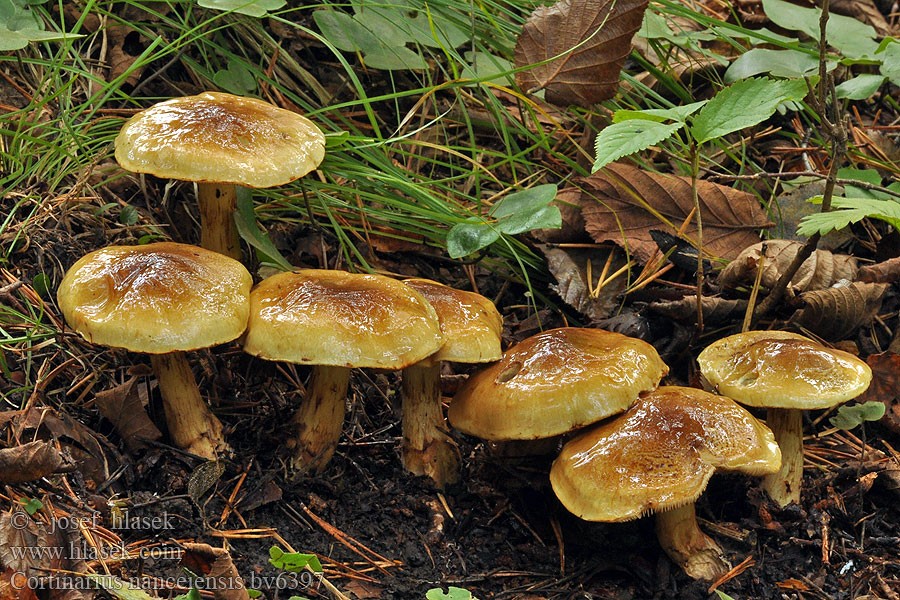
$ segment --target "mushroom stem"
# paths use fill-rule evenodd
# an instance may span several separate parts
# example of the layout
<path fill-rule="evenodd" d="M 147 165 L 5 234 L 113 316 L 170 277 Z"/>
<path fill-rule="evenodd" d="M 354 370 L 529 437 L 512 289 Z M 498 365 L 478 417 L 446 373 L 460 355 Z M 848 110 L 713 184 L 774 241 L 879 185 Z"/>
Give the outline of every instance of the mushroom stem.
<path fill-rule="evenodd" d="M 286 443 L 293 453 L 290 466 L 295 477 L 310 471 L 320 473 L 330 460 L 335 450 L 341 434 L 345 411 L 345 399 L 349 383 L 351 369 L 346 367 L 317 365 L 313 367 L 307 387 L 307 393 L 292 420 L 292 428 L 295 436 Z"/>
<path fill-rule="evenodd" d="M 767 413 L 766 424 L 772 431 L 782 454 L 782 461 L 780 470 L 776 473 L 766 476 L 762 479 L 761 486 L 779 506 L 784 507 L 792 502 L 799 503 L 801 492 L 803 463 L 802 410 L 793 409 L 768 408 Z"/>
<path fill-rule="evenodd" d="M 717 579 L 732 567 L 723 556 L 723 551 L 719 545 L 700 530 L 696 518 L 694 502 L 681 507 L 657 513 L 656 518 L 656 529 L 659 542 L 666 554 L 684 570 L 692 578 L 709 581 Z"/>
<path fill-rule="evenodd" d="M 222 425 L 202 398 L 199 389 L 184 352 L 172 352 L 151 355 L 151 363 L 158 381 L 163 402 L 168 431 L 174 445 L 191 453 L 210 460 L 216 460 L 218 454 L 228 448 L 223 436 Z"/>
<path fill-rule="evenodd" d="M 236 206 L 236 185 L 227 183 L 197 182 L 197 195 L 200 208 L 201 228 L 201 247 L 226 255 L 240 261 L 241 257 L 240 237 L 235 223 L 234 214 Z"/>
<path fill-rule="evenodd" d="M 441 488 L 458 480 L 458 450 L 448 434 L 448 428 L 442 412 L 440 380 L 440 360 L 429 366 L 430 361 L 422 361 L 404 369 L 402 373 L 402 461 L 405 468 L 415 475 L 425 475 L 431 478 L 437 487 Z"/>

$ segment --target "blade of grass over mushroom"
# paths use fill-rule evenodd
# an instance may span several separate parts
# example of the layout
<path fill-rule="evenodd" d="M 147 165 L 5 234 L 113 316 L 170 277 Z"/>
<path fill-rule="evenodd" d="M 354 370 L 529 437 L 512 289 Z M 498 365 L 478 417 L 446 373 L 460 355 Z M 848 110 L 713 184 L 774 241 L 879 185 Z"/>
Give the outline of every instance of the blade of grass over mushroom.
<path fill-rule="evenodd" d="M 265 231 L 261 229 L 257 223 L 253 203 L 252 192 L 247 188 L 240 186 L 236 190 L 237 199 L 234 217 L 237 229 L 243 240 L 258 250 L 260 263 L 273 263 L 279 268 L 286 271 L 291 269 L 292 265 L 288 262 L 273 244 Z"/>

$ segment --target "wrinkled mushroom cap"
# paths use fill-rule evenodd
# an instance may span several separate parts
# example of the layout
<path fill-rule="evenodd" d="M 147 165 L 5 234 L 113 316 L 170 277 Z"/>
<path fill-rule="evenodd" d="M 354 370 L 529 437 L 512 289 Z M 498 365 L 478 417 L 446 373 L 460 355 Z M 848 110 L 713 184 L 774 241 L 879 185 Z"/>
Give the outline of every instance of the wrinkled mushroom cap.
<path fill-rule="evenodd" d="M 541 333 L 524 340 L 504 353 L 501 360 L 469 378 L 453 399 L 448 414 L 452 427 L 488 440 L 538 439 L 562 434 L 624 410 L 634 402 L 640 393 L 654 389 L 669 370 L 652 346 L 638 339 L 598 329 L 560 328 Z"/>
<path fill-rule="evenodd" d="M 848 353 L 825 347 L 799 334 L 780 331 L 749 331 L 718 340 L 703 350 L 697 359 L 705 378 L 721 393 L 749 406 L 790 409 L 815 409 L 828 408 L 852 399 L 865 391 L 871 380 L 872 374 L 869 365 Z"/>
<path fill-rule="evenodd" d="M 87 340 L 93 343 L 141 352 L 157 354 L 203 348 L 230 341 L 240 336 L 246 328 L 249 310 L 249 293 L 253 278 L 240 262 L 215 252 L 184 244 L 163 242 L 136 246 L 112 246 L 89 253 L 80 259 L 68 270 L 57 291 L 58 304 L 69 325 Z"/>
<path fill-rule="evenodd" d="M 613 522 L 635 519 L 647 513 L 672 509 L 694 502 L 704 490 L 715 470 L 739 471 L 753 476 L 776 472 L 780 466 L 781 454 L 772 432 L 745 409 L 730 399 L 692 388 L 663 386 L 644 396 L 623 414 L 570 440 L 552 466 L 550 474 L 551 484 L 558 498 L 569 511 L 585 520 Z"/>
<path fill-rule="evenodd" d="M 444 345 L 427 360 L 434 362 L 445 360 L 466 363 L 492 362 L 500 359 L 502 353 L 501 346 L 502 318 L 492 302 L 480 294 L 456 289 L 427 279 L 410 279 L 403 282 L 423 295 L 436 311 L 445 340 Z"/>
<path fill-rule="evenodd" d="M 265 359 L 317 365 L 401 369 L 432 354 L 442 346 L 444 341 L 435 311 L 422 295 L 400 282 L 383 276 L 351 273 L 331 270 L 301 270 L 276 274 L 260 282 L 251 292 L 250 320 L 243 350 Z"/>
<path fill-rule="evenodd" d="M 115 158 L 123 168 L 135 172 L 152 174 L 159 177 L 202 182 L 230 183 L 259 188 L 282 185 L 300 177 L 315 169 L 324 157 L 325 138 L 316 125 L 305 117 L 260 100 L 216 92 L 205 92 L 196 96 L 182 97 L 158 103 L 136 114 L 127 121 L 115 140 Z"/>

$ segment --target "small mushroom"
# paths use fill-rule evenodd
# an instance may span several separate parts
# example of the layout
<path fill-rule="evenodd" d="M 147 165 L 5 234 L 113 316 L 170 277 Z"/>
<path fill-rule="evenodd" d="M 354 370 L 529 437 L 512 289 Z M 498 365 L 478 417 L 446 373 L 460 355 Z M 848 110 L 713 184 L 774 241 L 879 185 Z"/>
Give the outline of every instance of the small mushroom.
<path fill-rule="evenodd" d="M 498 362 L 470 377 L 453 398 L 448 413 L 450 424 L 458 430 L 485 439 L 497 441 L 550 438 L 590 424 L 627 409 L 641 393 L 654 389 L 669 370 L 652 346 L 638 339 L 599 329 L 559 328 L 536 334 L 506 351 Z"/>
<path fill-rule="evenodd" d="M 730 568 L 721 548 L 700 530 L 696 520 L 694 504 L 716 470 L 735 471 L 756 475 L 777 471 L 780 463 L 780 453 L 772 433 L 746 410 L 730 399 L 692 388 L 663 386 L 645 395 L 623 414 L 578 436 L 566 443 L 551 469 L 550 478 L 553 490 L 563 505 L 576 516 L 589 521 L 620 522 L 634 519 L 655 512 L 657 534 L 663 550 L 693 578 L 711 580 L 718 578 Z"/>
<path fill-rule="evenodd" d="M 292 448 L 291 469 L 296 476 L 309 471 L 321 472 L 333 454 L 340 436 L 345 410 L 345 397 L 352 368 L 403 369 L 436 352 L 444 343 L 435 311 L 422 295 L 400 282 L 383 276 L 359 274 L 330 270 L 301 270 L 276 274 L 260 282 L 250 293 L 250 319 L 243 350 L 264 359 L 311 365 L 312 369 L 306 395 L 292 421 L 292 436 L 287 445 Z"/>
<path fill-rule="evenodd" d="M 325 138 L 317 126 L 304 116 L 257 99 L 216 92 L 205 92 L 196 96 L 182 97 L 158 103 L 136 114 L 125 123 L 115 140 L 115 156 L 120 166 L 134 172 L 151 174 L 155 176 L 196 182 L 201 215 L 201 246 L 237 259 L 241 257 L 240 240 L 233 216 L 236 199 L 235 185 L 262 188 L 282 185 L 301 177 L 317 167 L 324 157 Z"/>
<path fill-rule="evenodd" d="M 429 476 L 440 488 L 458 479 L 458 450 L 448 434 L 441 403 L 440 361 L 471 363 L 493 362 L 501 358 L 501 341 L 502 317 L 491 301 L 477 293 L 458 290 L 427 279 L 410 279 L 403 282 L 422 294 L 436 311 L 445 343 L 436 353 L 404 369 L 402 377 L 402 428 L 403 432 L 402 457 L 404 467 L 413 474 Z"/>
<path fill-rule="evenodd" d="M 718 340 L 703 350 L 698 358 L 702 374 L 717 391 L 745 405 L 768 408 L 766 422 L 774 433 L 783 455 L 781 470 L 764 478 L 761 485 L 780 507 L 800 500 L 803 465 L 802 410 L 830 408 L 850 400 L 866 390 L 872 378 L 871 370 L 866 363 L 846 352 L 827 348 L 799 334 L 780 331 L 749 331 Z"/>
<path fill-rule="evenodd" d="M 69 325 L 89 342 L 149 354 L 162 396 L 169 433 L 175 445 L 192 453 L 212 460 L 226 448 L 221 424 L 202 398 L 184 352 L 204 348 L 234 340 L 244 332 L 248 322 L 251 276 L 239 262 L 215 252 L 184 244 L 165 242 L 136 246 L 111 246 L 86 254 L 68 270 L 57 291 L 58 304 Z"/>

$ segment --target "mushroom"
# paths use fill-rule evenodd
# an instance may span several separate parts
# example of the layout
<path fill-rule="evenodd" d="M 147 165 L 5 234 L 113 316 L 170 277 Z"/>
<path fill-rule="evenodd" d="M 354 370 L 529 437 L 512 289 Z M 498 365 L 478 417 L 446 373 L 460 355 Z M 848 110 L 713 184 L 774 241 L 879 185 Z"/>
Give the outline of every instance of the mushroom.
<path fill-rule="evenodd" d="M 333 454 L 340 436 L 345 410 L 345 397 L 352 368 L 403 369 L 436 352 L 444 343 L 435 311 L 422 295 L 400 282 L 380 275 L 355 274 L 332 270 L 301 270 L 276 274 L 260 282 L 250 293 L 250 318 L 243 349 L 250 354 L 265 359 L 311 365 L 312 369 L 305 396 L 291 423 L 292 431 L 287 445 L 294 452 L 289 466 L 295 476 L 310 471 L 321 472 Z"/>
<path fill-rule="evenodd" d="M 441 406 L 440 361 L 471 363 L 493 362 L 501 358 L 501 340 L 502 318 L 492 302 L 479 294 L 455 289 L 427 279 L 410 279 L 403 282 L 422 294 L 436 311 L 445 343 L 436 353 L 404 369 L 402 375 L 402 459 L 404 467 L 415 475 L 425 475 L 431 478 L 439 488 L 458 480 L 458 449 L 449 437 Z"/>
<path fill-rule="evenodd" d="M 68 324 L 89 342 L 149 354 L 162 396 L 169 433 L 175 445 L 196 455 L 212 460 L 226 448 L 221 424 L 202 398 L 184 352 L 232 341 L 244 333 L 248 320 L 251 277 L 246 268 L 237 261 L 214 252 L 185 244 L 163 242 L 136 246 L 111 246 L 86 254 L 68 270 L 57 291 L 58 304 Z"/>
<path fill-rule="evenodd" d="M 549 438 L 595 422 L 626 409 L 636 400 L 639 394 L 655 388 L 668 369 L 652 346 L 641 340 L 599 329 L 559 328 L 536 334 L 506 351 L 499 361 L 469 378 L 453 398 L 448 413 L 450 424 L 457 429 L 484 439 L 498 441 Z"/>
<path fill-rule="evenodd" d="M 715 580 L 731 568 L 720 547 L 700 530 L 696 520 L 694 504 L 716 470 L 735 471 L 756 475 L 777 471 L 780 463 L 780 453 L 772 433 L 746 410 L 730 399 L 693 388 L 662 386 L 643 396 L 623 414 L 574 438 L 566 443 L 551 469 L 550 478 L 553 490 L 563 505 L 576 516 L 589 521 L 620 522 L 635 519 L 649 513 L 656 513 L 656 530 L 662 549 L 694 579 Z"/>
<path fill-rule="evenodd" d="M 866 390 L 872 378 L 871 370 L 867 364 L 847 352 L 827 348 L 799 334 L 780 331 L 749 331 L 718 340 L 700 352 L 698 360 L 702 374 L 717 391 L 745 405 L 768 408 L 766 422 L 774 433 L 783 455 L 781 470 L 764 478 L 761 485 L 780 507 L 800 500 L 803 467 L 802 410 L 829 408 L 850 400 Z"/>
<path fill-rule="evenodd" d="M 197 192 L 201 215 L 201 246 L 237 259 L 241 257 L 240 240 L 233 215 L 236 201 L 235 185 L 262 188 L 282 185 L 301 177 L 317 167 L 324 157 L 325 138 L 317 126 L 305 117 L 260 100 L 216 92 L 205 92 L 195 96 L 176 98 L 156 104 L 136 114 L 125 123 L 115 140 L 115 156 L 120 166 L 134 172 L 151 174 L 156 176 L 197 182 Z"/>

